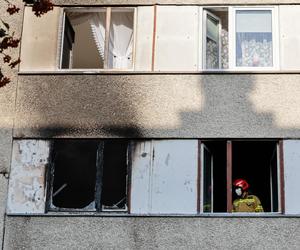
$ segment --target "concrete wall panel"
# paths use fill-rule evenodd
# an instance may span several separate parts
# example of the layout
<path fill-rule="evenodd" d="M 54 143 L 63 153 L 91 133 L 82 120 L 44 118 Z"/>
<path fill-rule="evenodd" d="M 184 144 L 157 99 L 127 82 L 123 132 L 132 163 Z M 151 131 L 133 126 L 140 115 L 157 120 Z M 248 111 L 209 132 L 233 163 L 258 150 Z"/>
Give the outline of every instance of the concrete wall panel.
<path fill-rule="evenodd" d="M 62 13 L 62 8 L 56 7 L 45 15 L 40 16 L 42 17 L 36 17 L 32 11 L 30 7 L 25 8 L 23 28 L 23 32 L 22 36 L 27 39 L 22 39 L 21 50 L 21 59 L 20 70 L 53 70 L 57 69 L 58 64 L 57 63 L 58 52 L 59 42 L 60 44 L 58 30 L 60 26 L 61 19 Z"/>
<path fill-rule="evenodd" d="M 8 217 L 4 250 L 17 249 L 128 249 L 220 249 L 294 249 L 298 249 L 300 240 L 300 220 L 297 218 L 266 218 L 125 218 L 85 217 L 81 218 L 45 217 Z"/>
<path fill-rule="evenodd" d="M 152 146 L 153 140 L 146 140 L 148 141 L 134 142 L 131 143 L 131 168 L 130 203 L 130 212 L 137 214 L 145 214 L 149 211 L 151 211 L 151 185 L 152 177 L 151 179 L 152 162 L 153 144 Z"/>
<path fill-rule="evenodd" d="M 196 6 L 158 6 L 157 9 L 156 33 L 155 60 L 154 71 L 164 71 L 168 70 L 173 71 L 179 70 L 194 71 L 198 70 L 198 64 L 199 50 L 199 8 Z"/>
<path fill-rule="evenodd" d="M 50 137 L 136 137 L 185 138 L 213 138 L 218 137 L 231 138 L 274 138 L 283 137 L 300 138 L 300 76 L 296 74 L 258 74 L 254 75 L 238 74 L 215 75 L 185 74 L 164 75 L 156 74 L 136 75 L 51 75 L 20 76 L 19 84 L 14 137 L 37 137 L 41 138 Z"/>
<path fill-rule="evenodd" d="M 152 201 L 151 212 L 157 214 L 161 213 L 162 214 L 197 214 L 197 186 L 198 142 L 197 140 L 155 140 L 153 149 L 154 151 L 152 179 Z"/>
<path fill-rule="evenodd" d="M 135 70 L 140 71 L 150 71 L 152 66 L 152 57 L 153 35 L 154 13 L 154 7 L 150 6 L 145 6 L 143 7 L 141 6 L 137 8 L 137 21 L 136 42 L 135 46 L 136 50 L 135 61 Z"/>
<path fill-rule="evenodd" d="M 285 140 L 283 149 L 284 153 L 284 165 L 285 187 L 285 202 L 286 214 L 300 214 L 300 202 L 299 198 L 300 188 L 299 182 L 300 178 L 300 140 Z"/>
<path fill-rule="evenodd" d="M 280 22 L 280 30 L 281 60 L 281 68 L 285 70 L 299 70 L 300 66 L 300 59 L 299 61 L 300 53 L 300 36 L 298 31 L 300 30 L 300 24 L 297 20 L 299 19 L 300 13 L 300 6 L 290 5 L 287 6 L 280 6 L 279 13 L 280 13 L 279 18 Z"/>
<path fill-rule="evenodd" d="M 7 213 L 15 213 L 19 214 L 34 213 L 44 213 L 45 211 L 46 192 L 45 188 L 46 184 L 45 182 L 46 178 L 46 166 L 48 162 L 50 148 L 48 141 L 38 140 L 14 140 L 13 146 L 12 167 L 10 176 L 7 209 Z"/>
<path fill-rule="evenodd" d="M 131 213 L 140 214 L 197 214 L 197 186 L 198 140 L 147 140 L 149 141 L 136 142 L 132 148 L 132 168 L 131 191 Z M 183 197 L 181 200 L 177 197 Z"/>

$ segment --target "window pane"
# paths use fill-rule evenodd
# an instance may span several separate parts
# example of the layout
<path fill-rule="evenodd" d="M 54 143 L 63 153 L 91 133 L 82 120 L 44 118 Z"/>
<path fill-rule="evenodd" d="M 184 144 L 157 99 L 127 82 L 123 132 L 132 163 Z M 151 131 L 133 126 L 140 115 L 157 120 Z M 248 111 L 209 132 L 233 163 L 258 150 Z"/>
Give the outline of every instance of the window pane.
<path fill-rule="evenodd" d="M 206 37 L 206 68 L 209 69 L 215 69 L 219 68 L 219 21 L 208 14 L 207 17 L 207 25 L 206 30 L 207 28 Z"/>
<path fill-rule="evenodd" d="M 272 36 L 272 14 L 271 10 L 237 10 L 236 13 L 236 66 L 253 67 L 269 67 L 273 66 L 273 59 Z"/>
<path fill-rule="evenodd" d="M 132 67 L 133 45 L 133 39 L 134 13 L 133 9 L 129 10 L 113 9 L 111 15 L 111 19 L 109 41 L 108 68 L 123 69 L 129 69 Z"/>
<path fill-rule="evenodd" d="M 203 212 L 212 212 L 213 210 L 212 202 L 213 202 L 212 196 L 213 192 L 212 172 L 212 157 L 211 153 L 207 150 L 205 146 L 202 147 L 204 147 L 203 164 L 203 178 L 204 182 L 203 189 Z"/>
<path fill-rule="evenodd" d="M 104 142 L 103 159 L 103 164 L 101 190 L 101 198 L 102 210 L 109 209 L 107 210 L 118 209 L 126 209 L 127 197 L 126 189 L 127 183 L 127 152 L 128 140 L 108 140 Z"/>

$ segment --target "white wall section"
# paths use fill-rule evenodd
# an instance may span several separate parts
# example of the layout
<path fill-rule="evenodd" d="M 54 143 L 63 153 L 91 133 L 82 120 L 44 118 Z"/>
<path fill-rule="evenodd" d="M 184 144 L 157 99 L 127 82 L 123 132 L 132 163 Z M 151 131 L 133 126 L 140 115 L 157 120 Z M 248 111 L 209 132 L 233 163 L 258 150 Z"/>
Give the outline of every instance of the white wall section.
<path fill-rule="evenodd" d="M 146 214 L 197 214 L 197 188 L 198 140 L 153 140 L 144 142 L 137 142 L 132 152 L 132 163 L 131 204 L 131 213 Z"/>
<path fill-rule="evenodd" d="M 135 41 L 136 46 L 135 47 L 136 50 L 134 66 L 135 64 L 135 70 L 140 71 L 150 71 L 152 64 L 152 57 L 153 35 L 154 13 L 154 6 L 138 6 L 137 9 L 136 42 Z"/>
<path fill-rule="evenodd" d="M 155 56 L 155 65 L 154 70 L 161 71 L 173 71 L 177 70 L 196 71 L 198 68 L 199 44 L 199 40 L 201 37 L 199 34 L 199 7 L 195 6 L 157 6 L 157 18 Z"/>
<path fill-rule="evenodd" d="M 285 206 L 286 214 L 300 214 L 300 201 L 299 197 L 300 191 L 300 162 L 300 140 L 285 140 L 283 145 L 284 153 L 284 169 L 285 191 Z"/>
<path fill-rule="evenodd" d="M 131 180 L 131 194 L 130 209 L 130 213 L 143 214 L 148 213 L 151 209 L 151 180 L 152 164 L 152 142 L 150 139 L 149 141 L 133 142 L 131 144 L 131 173 L 132 171 Z"/>
<path fill-rule="evenodd" d="M 45 15 L 40 17 L 36 17 L 30 7 L 25 7 L 22 39 L 21 46 L 21 58 L 20 71 L 33 70 L 57 70 L 57 49 L 59 44 L 58 33 L 59 26 L 61 13 L 62 9 L 58 7 L 54 7 L 54 9 Z"/>
<path fill-rule="evenodd" d="M 15 140 L 13 143 L 13 147 L 12 164 L 9 185 L 7 209 L 7 214 L 14 213 L 20 214 L 33 213 L 45 213 L 45 180 L 46 166 L 48 162 L 49 152 L 49 142 L 41 140 Z"/>
<path fill-rule="evenodd" d="M 300 5 L 283 5 L 279 7 L 279 13 L 280 35 L 280 43 L 281 47 L 280 60 L 282 70 L 299 70 L 300 66 L 300 24 L 299 20 L 300 12 Z"/>

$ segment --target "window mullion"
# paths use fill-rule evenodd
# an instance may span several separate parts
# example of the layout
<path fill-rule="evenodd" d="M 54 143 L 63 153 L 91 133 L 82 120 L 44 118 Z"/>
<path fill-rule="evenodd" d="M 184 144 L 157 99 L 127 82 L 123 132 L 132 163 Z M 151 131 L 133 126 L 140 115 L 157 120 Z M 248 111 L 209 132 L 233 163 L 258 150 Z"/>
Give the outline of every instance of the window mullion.
<path fill-rule="evenodd" d="M 235 67 L 235 9 L 232 7 L 228 7 L 228 34 L 229 38 L 228 41 L 229 53 L 228 57 L 229 65 L 229 69 L 234 69 Z"/>
<path fill-rule="evenodd" d="M 99 212 L 101 211 L 101 196 L 102 188 L 103 170 L 103 157 L 104 145 L 104 141 L 100 142 L 99 143 L 97 151 L 96 168 L 96 178 L 95 193 L 95 197 L 96 211 Z"/>
<path fill-rule="evenodd" d="M 108 64 L 109 56 L 109 47 L 110 33 L 111 15 L 111 7 L 107 7 L 106 10 L 106 22 L 105 35 L 105 39 L 104 56 L 104 69 L 108 69 L 109 68 Z"/>
<path fill-rule="evenodd" d="M 279 176 L 280 180 L 279 185 L 280 203 L 280 207 L 279 208 L 284 215 L 285 211 L 285 195 L 284 178 L 284 161 L 283 144 L 283 140 L 280 140 L 279 143 Z"/>
<path fill-rule="evenodd" d="M 226 151 L 227 159 L 226 158 L 227 164 L 226 172 L 227 180 L 227 212 L 230 213 L 232 212 L 232 141 L 228 140 L 227 143 L 227 147 Z"/>

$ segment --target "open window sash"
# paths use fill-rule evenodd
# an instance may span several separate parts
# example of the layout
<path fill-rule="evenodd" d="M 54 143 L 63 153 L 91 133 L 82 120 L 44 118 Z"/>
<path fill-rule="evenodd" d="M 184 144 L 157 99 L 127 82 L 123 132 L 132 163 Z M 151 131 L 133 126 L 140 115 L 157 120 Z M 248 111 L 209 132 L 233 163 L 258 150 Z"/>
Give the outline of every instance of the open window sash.
<path fill-rule="evenodd" d="M 220 69 L 221 65 L 221 19 L 207 10 L 204 10 L 203 15 L 203 36 L 204 40 L 203 47 L 203 68 L 206 69 Z"/>
<path fill-rule="evenodd" d="M 277 143 L 274 149 L 272 156 L 270 160 L 270 190 L 271 208 L 271 212 L 281 212 L 280 195 L 279 189 L 280 185 L 280 170 L 279 147 L 279 143 Z"/>
<path fill-rule="evenodd" d="M 213 211 L 213 194 L 214 190 L 213 177 L 213 156 L 210 150 L 202 143 L 201 146 L 201 160 L 202 172 L 201 177 L 202 175 L 201 181 L 202 185 L 201 192 L 201 197 L 202 197 L 201 201 L 200 212 L 203 213 L 212 213 Z"/>

